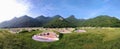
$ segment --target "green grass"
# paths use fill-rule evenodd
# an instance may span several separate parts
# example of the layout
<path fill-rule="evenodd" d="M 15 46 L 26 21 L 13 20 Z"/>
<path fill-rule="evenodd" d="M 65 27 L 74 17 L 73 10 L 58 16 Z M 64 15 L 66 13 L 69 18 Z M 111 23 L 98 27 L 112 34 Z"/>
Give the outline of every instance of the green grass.
<path fill-rule="evenodd" d="M 120 30 L 119 32 L 120 28 L 108 28 L 104 29 L 98 28 L 94 28 L 96 29 L 84 29 L 88 32 L 84 33 L 76 33 L 64 34 L 62 38 L 63 39 L 58 40 L 60 41 L 52 42 L 40 42 L 32 40 L 32 36 L 36 34 L 43 32 L 41 31 L 37 31 L 27 32 L 16 34 L 10 34 L 8 31 L 0 30 L 0 49 L 118 49 L 120 48 L 119 44 L 120 46 Z"/>
<path fill-rule="evenodd" d="M 109 28 L 105 29 L 89 29 L 87 30 L 88 32 L 89 33 L 102 34 L 105 36 L 104 39 L 104 41 L 107 41 L 116 39 L 120 37 L 120 29 L 116 28 Z"/>

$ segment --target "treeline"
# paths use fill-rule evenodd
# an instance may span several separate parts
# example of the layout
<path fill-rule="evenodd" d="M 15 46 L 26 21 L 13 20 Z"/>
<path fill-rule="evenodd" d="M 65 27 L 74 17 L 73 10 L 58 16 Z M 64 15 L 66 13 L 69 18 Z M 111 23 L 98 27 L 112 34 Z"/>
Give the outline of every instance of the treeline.
<path fill-rule="evenodd" d="M 120 27 L 120 20 L 118 18 L 109 16 L 107 15 L 103 15 L 97 16 L 93 18 L 87 19 L 78 19 L 74 17 L 76 16 L 72 15 L 66 18 L 61 17 L 63 16 L 57 15 L 56 15 L 52 17 L 47 17 L 42 15 L 35 18 L 29 17 L 31 16 L 24 15 L 24 16 L 17 18 L 16 17 L 11 20 L 7 21 L 1 23 L 0 26 L 2 28 L 13 28 L 28 27 L 42 27 L 53 28 L 57 28 L 72 27 Z"/>

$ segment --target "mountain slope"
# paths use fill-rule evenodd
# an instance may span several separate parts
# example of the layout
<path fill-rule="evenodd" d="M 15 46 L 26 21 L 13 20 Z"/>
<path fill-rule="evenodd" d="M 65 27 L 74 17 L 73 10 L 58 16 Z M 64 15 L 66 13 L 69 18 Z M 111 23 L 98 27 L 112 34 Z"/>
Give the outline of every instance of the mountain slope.
<path fill-rule="evenodd" d="M 19 18 L 13 18 L 12 20 L 3 22 L 0 24 L 0 27 L 4 28 L 8 28 L 21 27 L 36 27 L 41 26 L 39 21 L 32 18 L 26 15 L 23 16 Z"/>
<path fill-rule="evenodd" d="M 74 17 L 76 16 L 72 15 L 67 18 L 65 19 L 70 22 L 76 26 L 78 26 L 78 24 L 79 20 Z"/>
<path fill-rule="evenodd" d="M 55 16 L 54 16 L 52 20 L 46 25 L 43 27 L 54 28 L 58 28 L 71 27 L 75 27 L 73 24 L 67 21 L 62 17 L 58 15 L 57 15 Z"/>
<path fill-rule="evenodd" d="M 115 18 L 116 17 L 112 17 L 105 15 L 101 15 L 99 16 L 98 16 L 94 18 L 88 19 L 88 20 L 84 22 L 85 27 L 86 26 L 99 27 L 111 27 L 120 26 L 120 25 L 117 24 L 120 24 L 120 23 L 119 19 Z"/>
<path fill-rule="evenodd" d="M 35 19 L 39 21 L 39 23 L 40 21 L 42 26 L 50 21 L 51 21 L 52 18 L 50 17 L 46 17 L 42 15 L 35 18 Z"/>

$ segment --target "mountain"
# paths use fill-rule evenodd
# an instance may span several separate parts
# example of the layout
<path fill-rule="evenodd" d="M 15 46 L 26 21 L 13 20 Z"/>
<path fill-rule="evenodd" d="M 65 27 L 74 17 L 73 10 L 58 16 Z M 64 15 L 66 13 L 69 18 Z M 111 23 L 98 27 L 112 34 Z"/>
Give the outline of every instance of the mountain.
<path fill-rule="evenodd" d="M 38 27 L 39 26 L 40 27 L 41 26 L 39 21 L 26 15 L 23 16 L 18 18 L 16 18 L 16 17 L 11 20 L 7 21 L 1 23 L 0 26 L 2 28 L 8 28 L 21 27 Z"/>
<path fill-rule="evenodd" d="M 99 16 L 98 16 L 94 18 L 89 19 L 84 22 L 84 26 L 88 26 L 97 27 L 118 27 L 119 26 L 120 28 L 120 20 L 114 17 L 111 17 L 107 15 L 101 15 Z"/>
<path fill-rule="evenodd" d="M 79 20 L 74 17 L 76 16 L 72 15 L 67 18 L 65 19 L 70 22 L 76 26 L 78 26 L 78 24 Z"/>
<path fill-rule="evenodd" d="M 53 19 L 50 17 L 46 17 L 42 15 L 35 18 L 35 19 L 39 21 L 40 23 L 41 21 L 41 25 L 43 25 L 47 23 Z"/>
<path fill-rule="evenodd" d="M 55 15 L 57 16 L 54 16 L 52 20 L 46 25 L 43 27 L 48 28 L 58 28 L 71 27 L 77 27 L 75 26 L 70 22 L 69 22 L 59 15 Z"/>
<path fill-rule="evenodd" d="M 3 21 L 5 22 L 0 23 L 0 28 L 13 28 L 28 27 L 44 27 L 49 28 L 47 27 L 52 28 L 57 28 L 72 27 L 120 27 L 120 20 L 114 17 L 111 17 L 106 15 L 102 15 L 89 19 L 78 19 L 74 17 L 76 16 L 72 15 L 67 18 L 63 18 L 62 16 L 58 15 L 57 15 L 50 17 L 46 17 L 42 15 L 35 18 L 30 17 L 30 16 L 25 15 L 23 16 L 22 16 L 18 18 L 16 17 L 8 21 Z"/>

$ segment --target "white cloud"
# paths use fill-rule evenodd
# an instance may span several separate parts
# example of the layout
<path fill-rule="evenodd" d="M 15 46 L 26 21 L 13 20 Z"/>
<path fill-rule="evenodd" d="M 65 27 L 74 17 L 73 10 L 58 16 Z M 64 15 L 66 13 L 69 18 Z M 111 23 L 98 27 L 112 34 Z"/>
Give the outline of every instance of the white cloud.
<path fill-rule="evenodd" d="M 17 0 L 0 0 L 0 22 L 11 19 L 12 18 L 16 16 L 20 16 L 26 14 L 27 14 L 28 10 L 29 12 L 30 7 L 30 3 L 28 2 L 26 1 L 28 0 L 21 0 L 23 1 Z"/>

